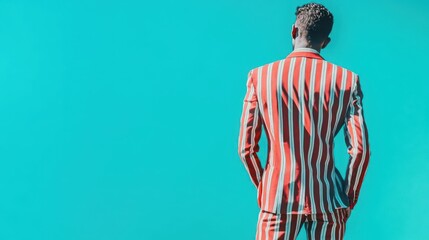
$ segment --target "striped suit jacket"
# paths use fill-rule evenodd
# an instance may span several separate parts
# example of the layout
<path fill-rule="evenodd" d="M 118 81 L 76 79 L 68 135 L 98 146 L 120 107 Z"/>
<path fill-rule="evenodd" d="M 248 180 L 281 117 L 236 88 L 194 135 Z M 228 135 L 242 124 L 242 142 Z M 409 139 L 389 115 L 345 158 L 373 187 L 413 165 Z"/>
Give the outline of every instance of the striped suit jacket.
<path fill-rule="evenodd" d="M 369 160 L 370 154 L 367 129 L 364 118 L 362 102 L 363 95 L 358 74 L 327 61 L 314 49 L 302 48 L 295 50 L 283 59 L 257 67 L 249 71 L 247 81 L 247 90 L 244 100 L 240 124 L 238 147 L 238 153 L 257 190 L 257 204 L 263 210 L 276 213 L 327 213 L 339 208 L 354 207 L 357 201 Z M 350 157 L 344 180 L 336 167 L 333 156 L 334 138 L 342 127 L 345 132 L 345 139 Z M 263 169 L 258 155 L 262 126 L 268 139 L 267 158 L 265 167 Z"/>

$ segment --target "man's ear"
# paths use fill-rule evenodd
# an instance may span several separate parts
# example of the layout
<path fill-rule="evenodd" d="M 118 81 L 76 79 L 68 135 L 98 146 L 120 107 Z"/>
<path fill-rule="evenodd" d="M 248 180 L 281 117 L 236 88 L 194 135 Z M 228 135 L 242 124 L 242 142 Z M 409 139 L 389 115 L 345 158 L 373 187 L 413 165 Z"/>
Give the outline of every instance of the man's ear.
<path fill-rule="evenodd" d="M 330 42 L 331 41 L 330 37 L 327 37 L 322 43 L 321 47 L 322 49 L 326 47 Z"/>
<path fill-rule="evenodd" d="M 295 39 L 298 35 L 298 28 L 294 25 L 296 24 L 292 24 L 292 28 L 291 33 L 292 39 Z"/>

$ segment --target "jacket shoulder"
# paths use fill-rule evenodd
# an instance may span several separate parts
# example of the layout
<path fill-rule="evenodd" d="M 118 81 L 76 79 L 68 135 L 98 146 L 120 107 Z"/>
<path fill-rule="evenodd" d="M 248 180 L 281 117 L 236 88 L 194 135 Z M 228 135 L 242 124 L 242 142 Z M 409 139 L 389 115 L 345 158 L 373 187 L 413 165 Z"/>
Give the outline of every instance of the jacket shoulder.
<path fill-rule="evenodd" d="M 353 90 L 358 86 L 360 81 L 359 76 L 356 72 L 349 69 L 336 64 L 328 61 L 324 60 L 325 61 L 332 65 L 332 66 L 337 68 L 337 72 L 340 68 L 342 72 L 346 74 L 346 81 L 349 82 L 350 89 Z"/>
<path fill-rule="evenodd" d="M 253 74 L 259 70 L 266 69 L 269 67 L 281 62 L 282 60 L 286 60 L 284 59 L 285 58 L 276 60 L 266 63 L 262 64 L 252 68 L 249 70 L 249 74 Z"/>
<path fill-rule="evenodd" d="M 356 72 L 344 67 L 334 63 L 324 60 L 325 61 L 329 64 L 333 65 L 331 66 L 338 68 L 336 69 L 341 69 L 341 70 L 346 72 L 346 73 L 351 75 L 352 76 L 354 77 L 351 79 L 355 79 L 358 78 L 358 74 Z"/>

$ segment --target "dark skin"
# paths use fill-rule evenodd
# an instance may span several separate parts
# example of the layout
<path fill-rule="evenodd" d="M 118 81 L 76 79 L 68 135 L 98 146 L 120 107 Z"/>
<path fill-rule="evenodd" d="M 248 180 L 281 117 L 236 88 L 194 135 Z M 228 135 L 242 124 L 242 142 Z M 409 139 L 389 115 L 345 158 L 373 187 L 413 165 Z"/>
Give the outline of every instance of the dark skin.
<path fill-rule="evenodd" d="M 292 29 L 291 33 L 292 37 L 292 43 L 293 49 L 300 48 L 311 48 L 316 50 L 319 52 L 324 48 L 330 43 L 331 39 L 328 37 L 319 42 L 312 42 L 308 41 L 307 36 L 307 32 L 300 30 L 300 26 L 296 23 L 292 25 Z"/>
<path fill-rule="evenodd" d="M 300 48 L 311 48 L 318 51 L 319 52 L 324 48 L 330 43 L 331 39 L 328 37 L 319 42 L 312 42 L 308 41 L 307 34 L 305 31 L 300 31 L 300 29 L 297 24 L 298 23 L 296 23 L 292 25 L 291 37 L 292 35 L 292 43 L 293 49 Z M 351 210 L 349 206 L 346 210 L 347 214 L 346 218 L 348 219 L 351 213 Z"/>

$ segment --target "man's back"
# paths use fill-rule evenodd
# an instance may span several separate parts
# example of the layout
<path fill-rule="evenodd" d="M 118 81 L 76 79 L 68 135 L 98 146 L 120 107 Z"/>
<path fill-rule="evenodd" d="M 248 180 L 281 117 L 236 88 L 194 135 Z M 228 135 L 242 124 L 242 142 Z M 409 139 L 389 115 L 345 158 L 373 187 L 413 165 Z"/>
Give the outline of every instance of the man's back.
<path fill-rule="evenodd" d="M 250 71 L 247 84 L 248 90 L 245 96 L 239 141 L 239 154 L 258 190 L 257 201 L 262 210 L 275 213 L 327 213 L 339 208 L 353 207 L 357 200 L 358 193 L 368 164 L 369 152 L 366 127 L 361 106 L 362 93 L 361 93 L 358 75 L 346 69 L 326 61 L 314 49 L 297 49 L 284 59 L 261 66 Z M 335 167 L 333 153 L 334 137 L 343 126 L 346 133 L 346 142 L 349 148 L 350 159 L 345 181 Z M 262 126 L 264 127 L 268 140 L 268 149 L 267 164 L 263 170 L 257 155 Z"/>
<path fill-rule="evenodd" d="M 256 240 L 264 240 L 295 239 L 304 224 L 308 239 L 316 240 L 329 239 L 343 239 L 347 220 L 356 204 L 369 160 L 370 153 L 367 130 L 363 113 L 362 100 L 363 96 L 358 75 L 346 69 L 325 61 L 319 54 L 331 41 L 330 35 L 334 20 L 333 14 L 323 5 L 316 3 L 308 3 L 296 8 L 296 19 L 291 28 L 292 47 L 294 51 L 285 58 L 253 69 L 248 73 L 247 90 L 243 104 L 238 145 L 238 153 L 257 190 L 257 201 L 260 208 L 257 225 Z M 344 180 L 335 166 L 333 154 L 334 137 L 342 127 L 345 131 L 345 138 L 350 157 L 346 174 Z M 268 153 L 266 167 L 262 168 L 258 153 L 262 127 L 264 127 L 268 140 Z"/>

